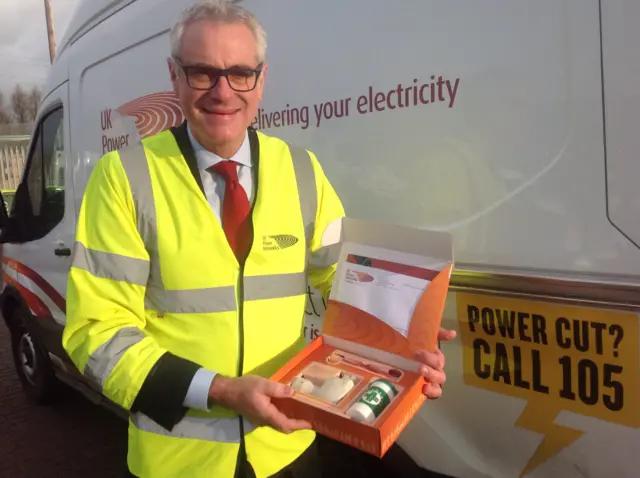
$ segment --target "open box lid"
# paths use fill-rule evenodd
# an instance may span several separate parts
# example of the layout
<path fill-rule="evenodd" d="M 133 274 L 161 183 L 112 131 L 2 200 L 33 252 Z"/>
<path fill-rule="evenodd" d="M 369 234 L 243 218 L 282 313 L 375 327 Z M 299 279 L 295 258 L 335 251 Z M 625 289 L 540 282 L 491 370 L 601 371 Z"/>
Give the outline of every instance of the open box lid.
<path fill-rule="evenodd" d="M 435 350 L 453 264 L 453 241 L 450 233 L 417 229 L 389 224 L 345 218 L 330 225 L 323 237 L 323 261 L 337 262 L 338 266 L 333 282 L 322 329 L 322 335 L 359 344 L 413 360 L 417 350 Z"/>

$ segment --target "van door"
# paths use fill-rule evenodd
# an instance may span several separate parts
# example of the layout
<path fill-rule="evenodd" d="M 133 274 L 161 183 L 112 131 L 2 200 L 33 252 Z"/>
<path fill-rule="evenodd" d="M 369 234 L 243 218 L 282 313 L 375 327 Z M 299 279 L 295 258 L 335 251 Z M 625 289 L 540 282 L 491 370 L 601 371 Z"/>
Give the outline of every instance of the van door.
<path fill-rule="evenodd" d="M 67 167 L 70 140 L 69 131 L 69 119 L 66 107 L 68 103 L 68 83 L 65 82 L 47 96 L 40 108 L 41 113 L 31 142 L 26 164 L 10 215 L 16 230 L 10 235 L 16 235 L 16 240 L 11 239 L 4 245 L 4 264 L 7 275 L 16 279 L 13 283 L 30 309 L 45 346 L 49 351 L 61 357 L 65 356 L 61 343 L 61 335 L 65 320 L 65 302 L 67 275 L 75 230 L 75 213 L 72 200 L 73 194 L 72 174 Z"/>

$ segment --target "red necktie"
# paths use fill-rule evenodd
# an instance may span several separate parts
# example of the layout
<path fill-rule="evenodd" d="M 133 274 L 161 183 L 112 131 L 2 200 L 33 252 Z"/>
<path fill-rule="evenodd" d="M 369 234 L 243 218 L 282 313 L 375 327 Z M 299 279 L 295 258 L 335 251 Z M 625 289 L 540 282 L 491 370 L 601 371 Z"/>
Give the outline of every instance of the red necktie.
<path fill-rule="evenodd" d="M 225 190 L 221 216 L 221 220 L 227 239 L 239 262 L 243 263 L 249 250 L 251 237 L 251 228 L 250 205 L 246 192 L 239 182 L 236 167 L 238 163 L 231 161 L 222 161 L 211 167 L 210 169 L 225 179 Z"/>

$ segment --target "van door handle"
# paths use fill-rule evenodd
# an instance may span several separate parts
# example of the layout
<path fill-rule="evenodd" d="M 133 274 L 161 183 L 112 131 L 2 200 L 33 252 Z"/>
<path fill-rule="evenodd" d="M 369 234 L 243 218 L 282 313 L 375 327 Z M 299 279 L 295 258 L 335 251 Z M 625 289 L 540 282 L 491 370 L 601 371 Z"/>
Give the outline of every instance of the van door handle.
<path fill-rule="evenodd" d="M 54 252 L 56 256 L 70 256 L 71 254 L 71 249 L 66 247 L 55 248 Z"/>

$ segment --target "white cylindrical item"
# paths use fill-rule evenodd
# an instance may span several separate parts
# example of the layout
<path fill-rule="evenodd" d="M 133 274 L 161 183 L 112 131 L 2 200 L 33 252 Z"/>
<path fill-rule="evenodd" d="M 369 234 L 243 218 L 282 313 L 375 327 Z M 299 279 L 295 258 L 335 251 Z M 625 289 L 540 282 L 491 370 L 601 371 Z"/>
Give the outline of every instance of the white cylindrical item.
<path fill-rule="evenodd" d="M 310 381 L 302 377 L 296 377 L 291 383 L 291 388 L 299 392 L 307 394 L 312 394 L 315 388 L 314 384 Z"/>
<path fill-rule="evenodd" d="M 364 423 L 371 424 L 375 421 L 376 417 L 372 409 L 367 405 L 363 403 L 358 401 L 349 408 L 346 413 L 352 419 L 359 422 Z"/>
<path fill-rule="evenodd" d="M 386 408 L 397 394 L 397 390 L 391 382 L 383 379 L 378 379 L 371 383 L 361 396 L 358 401 L 351 406 L 346 412 L 348 416 L 357 421 L 372 424 Z"/>

